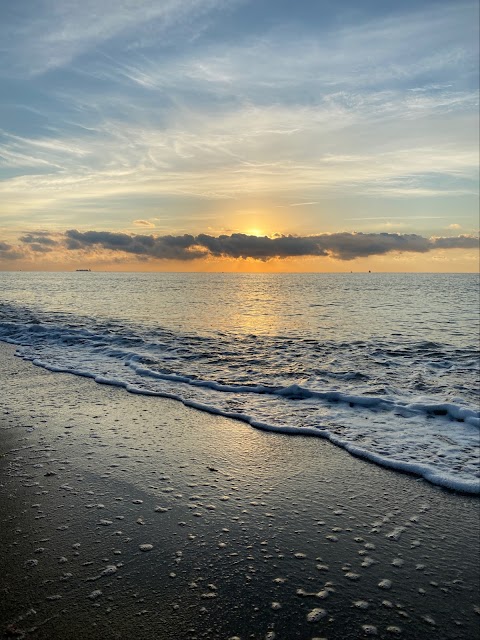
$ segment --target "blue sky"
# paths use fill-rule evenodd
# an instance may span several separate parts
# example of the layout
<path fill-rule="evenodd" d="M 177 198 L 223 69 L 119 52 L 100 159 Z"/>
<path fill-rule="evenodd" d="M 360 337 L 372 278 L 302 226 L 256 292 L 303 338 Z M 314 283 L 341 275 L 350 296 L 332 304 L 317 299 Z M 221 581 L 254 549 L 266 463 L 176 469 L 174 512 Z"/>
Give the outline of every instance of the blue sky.
<path fill-rule="evenodd" d="M 425 237 L 475 234 L 478 230 L 478 2 L 440 2 L 236 0 L 2 0 L 0 12 L 0 239 L 32 264 L 61 262 L 60 252 L 29 253 L 17 238 L 36 230 L 60 235 L 69 229 L 156 234 L 293 234 L 302 236 L 345 232 L 419 234 Z"/>

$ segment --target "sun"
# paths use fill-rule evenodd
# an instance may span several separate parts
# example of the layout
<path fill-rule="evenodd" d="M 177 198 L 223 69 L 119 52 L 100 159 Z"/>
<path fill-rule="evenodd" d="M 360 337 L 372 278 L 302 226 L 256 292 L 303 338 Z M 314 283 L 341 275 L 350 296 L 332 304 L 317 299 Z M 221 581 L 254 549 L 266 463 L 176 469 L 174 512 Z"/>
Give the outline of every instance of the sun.
<path fill-rule="evenodd" d="M 251 228 L 246 231 L 247 236 L 248 235 L 253 236 L 262 237 L 266 235 L 264 231 L 258 228 Z"/>

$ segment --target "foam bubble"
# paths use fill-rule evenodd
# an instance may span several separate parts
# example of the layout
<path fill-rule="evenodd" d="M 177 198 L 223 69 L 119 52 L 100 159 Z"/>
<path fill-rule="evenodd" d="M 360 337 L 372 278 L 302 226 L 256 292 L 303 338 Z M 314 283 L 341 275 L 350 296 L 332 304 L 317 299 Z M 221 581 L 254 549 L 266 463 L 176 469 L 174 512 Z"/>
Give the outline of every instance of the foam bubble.
<path fill-rule="evenodd" d="M 367 568 L 373 565 L 374 564 L 376 564 L 376 561 L 370 557 L 366 556 L 368 557 L 365 557 L 361 564 L 361 566 Z"/>
<path fill-rule="evenodd" d="M 360 579 L 360 575 L 356 573 L 350 571 L 344 574 L 346 578 L 353 581 L 357 581 Z"/>
<path fill-rule="evenodd" d="M 402 631 L 403 630 L 399 627 L 394 625 L 391 625 L 386 628 L 386 630 L 387 632 L 393 635 L 401 635 Z"/>
<path fill-rule="evenodd" d="M 29 559 L 24 562 L 24 566 L 28 568 L 32 568 L 38 565 L 39 561 L 36 559 Z"/>
<path fill-rule="evenodd" d="M 383 579 L 378 583 L 378 587 L 382 589 L 387 590 L 391 589 L 392 585 L 392 581 L 388 579 Z"/>
<path fill-rule="evenodd" d="M 103 576 L 109 576 L 115 574 L 118 570 L 116 565 L 108 565 L 101 573 L 100 575 Z"/>
<path fill-rule="evenodd" d="M 306 617 L 308 622 L 312 623 L 317 622 L 325 617 L 327 614 L 326 610 L 321 608 L 314 608 L 308 613 Z"/>
<path fill-rule="evenodd" d="M 366 624 L 361 626 L 363 627 L 362 628 L 364 635 L 369 636 L 374 636 L 378 635 L 378 631 L 377 629 L 374 625 Z"/>

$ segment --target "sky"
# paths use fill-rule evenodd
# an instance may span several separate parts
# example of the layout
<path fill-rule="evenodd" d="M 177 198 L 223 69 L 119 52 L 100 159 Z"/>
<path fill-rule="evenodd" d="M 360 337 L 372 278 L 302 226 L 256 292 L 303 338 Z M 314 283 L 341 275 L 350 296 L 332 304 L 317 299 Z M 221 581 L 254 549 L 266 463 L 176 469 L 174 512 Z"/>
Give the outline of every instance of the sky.
<path fill-rule="evenodd" d="M 479 41 L 478 1 L 301 0 L 1 0 L 0 15 L 0 270 L 70 270 L 74 269 L 160 271 L 410 271 L 469 272 L 478 270 L 479 199 L 478 77 Z"/>

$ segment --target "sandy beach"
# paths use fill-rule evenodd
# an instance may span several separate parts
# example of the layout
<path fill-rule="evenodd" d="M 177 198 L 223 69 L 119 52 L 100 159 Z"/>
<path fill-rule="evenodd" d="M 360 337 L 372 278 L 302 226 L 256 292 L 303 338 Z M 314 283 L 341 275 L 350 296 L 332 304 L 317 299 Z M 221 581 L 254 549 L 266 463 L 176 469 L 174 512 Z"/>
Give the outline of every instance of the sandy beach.
<path fill-rule="evenodd" d="M 239 422 L 189 409 L 176 401 L 142 397 L 80 377 L 48 372 L 14 356 L 14 347 L 0 343 L 1 381 L 1 532 L 1 637 L 56 639 L 265 639 L 269 640 L 383 638 L 471 640 L 479 636 L 479 498 L 449 492 L 412 476 L 390 471 L 353 457 L 326 441 L 261 432 Z"/>

